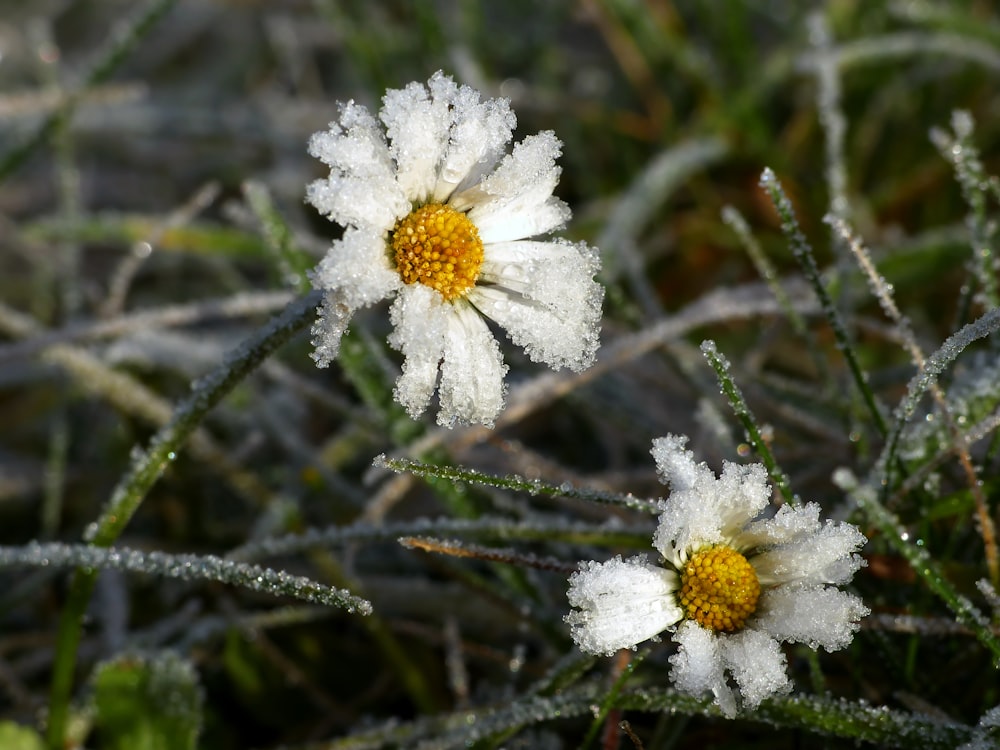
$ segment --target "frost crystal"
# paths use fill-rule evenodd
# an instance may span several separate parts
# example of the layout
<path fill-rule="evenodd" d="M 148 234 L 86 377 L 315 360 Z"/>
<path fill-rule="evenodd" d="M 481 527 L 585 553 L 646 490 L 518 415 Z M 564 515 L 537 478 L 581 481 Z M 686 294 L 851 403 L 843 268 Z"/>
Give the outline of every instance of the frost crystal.
<path fill-rule="evenodd" d="M 580 371 L 592 364 L 597 347 L 603 290 L 593 279 L 600 266 L 595 248 L 558 239 L 531 240 L 562 227 L 571 215 L 567 206 L 552 195 L 561 171 L 556 162 L 562 144 L 550 131 L 528 136 L 505 155 L 516 121 L 506 99 L 481 100 L 477 92 L 438 72 L 426 84 L 416 83 L 386 93 L 378 121 L 363 106 L 350 102 L 343 106 L 339 120 L 311 138 L 308 151 L 330 167 L 330 175 L 309 185 L 306 200 L 346 230 L 312 274 L 313 285 L 327 293 L 313 332 L 316 364 L 324 367 L 337 356 L 341 338 L 354 311 L 392 296 L 390 344 L 404 355 L 404 364 L 394 395 L 414 418 L 423 412 L 437 389 L 440 424 L 477 423 L 491 425 L 504 404 L 506 364 L 484 318 L 494 319 L 533 361 Z M 438 228 L 424 217 L 447 217 Z"/>
<path fill-rule="evenodd" d="M 867 540 L 852 524 L 821 522 L 817 504 L 780 508 L 770 517 L 764 515 L 770 495 L 763 466 L 726 463 L 719 478 L 685 449 L 686 437 L 668 436 L 654 441 L 652 451 L 660 476 L 672 489 L 669 499 L 660 503 L 662 512 L 652 545 L 664 558 L 663 568 L 649 563 L 642 557 L 585 563 L 570 579 L 568 600 L 575 609 L 566 618 L 575 641 L 584 652 L 607 655 L 620 648 L 630 648 L 669 629 L 679 649 L 671 658 L 671 678 L 678 689 L 695 694 L 711 692 L 725 715 L 735 716 L 739 705 L 752 709 L 768 696 L 791 689 L 780 642 L 798 642 L 832 651 L 847 646 L 868 610 L 857 596 L 839 590 L 865 562 L 856 552 Z"/>

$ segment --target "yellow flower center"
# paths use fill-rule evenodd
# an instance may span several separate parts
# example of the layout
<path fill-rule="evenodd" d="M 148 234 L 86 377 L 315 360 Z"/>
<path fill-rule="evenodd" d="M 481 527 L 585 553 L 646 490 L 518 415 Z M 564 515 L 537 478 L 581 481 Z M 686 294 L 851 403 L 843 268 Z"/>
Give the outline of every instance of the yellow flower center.
<path fill-rule="evenodd" d="M 449 301 L 463 294 L 475 284 L 484 256 L 483 245 L 475 225 L 466 215 L 442 204 L 428 204 L 417 209 L 396 223 L 389 237 L 397 269 L 406 284 L 410 284 L 418 281 L 436 290 Z"/>
<path fill-rule="evenodd" d="M 744 556 L 730 547 L 722 545 L 700 550 L 689 559 L 681 574 L 680 604 L 686 610 L 687 616 L 706 628 L 714 631 L 729 632 L 740 630 L 755 610 L 761 590 L 759 581 L 753 568 Z"/>

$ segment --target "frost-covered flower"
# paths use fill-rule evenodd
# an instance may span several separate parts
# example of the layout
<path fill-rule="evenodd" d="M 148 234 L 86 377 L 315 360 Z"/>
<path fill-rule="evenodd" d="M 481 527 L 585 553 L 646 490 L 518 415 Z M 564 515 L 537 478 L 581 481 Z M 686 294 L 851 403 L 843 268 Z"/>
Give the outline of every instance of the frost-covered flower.
<path fill-rule="evenodd" d="M 394 330 L 388 342 L 404 355 L 403 369 L 395 388 L 395 398 L 415 417 L 424 411 L 437 387 L 440 406 L 438 423 L 492 423 L 504 403 L 506 366 L 485 318 L 493 319 L 535 361 L 579 371 L 591 365 L 597 348 L 603 289 L 593 279 L 600 266 L 595 248 L 561 239 L 531 240 L 563 226 L 570 216 L 569 208 L 552 194 L 561 170 L 555 163 L 562 145 L 551 131 L 527 137 L 506 154 L 516 120 L 506 99 L 481 100 L 479 93 L 438 72 L 426 84 L 416 83 L 385 93 L 379 123 L 365 107 L 348 101 L 328 131 L 313 135 L 308 152 L 331 167 L 331 175 L 308 186 L 307 201 L 346 229 L 312 274 L 313 285 L 327 293 L 314 330 L 315 361 L 323 367 L 337 356 L 341 338 L 355 310 L 393 296 L 390 317 Z"/>
<path fill-rule="evenodd" d="M 718 479 L 705 463 L 696 463 L 684 437 L 670 436 L 654 440 L 652 452 L 661 478 L 671 487 L 670 498 L 660 503 L 662 511 L 652 545 L 663 556 L 664 566 L 650 564 L 644 556 L 586 563 L 570 578 L 568 600 L 576 609 L 566 616 L 575 642 L 585 653 L 606 654 L 634 646 L 669 629 L 679 649 L 671 659 L 671 678 L 678 689 L 694 694 L 710 691 L 725 715 L 734 716 L 737 710 L 737 699 L 726 673 L 738 687 L 743 707 L 754 708 L 767 696 L 790 689 L 780 642 L 799 642 L 833 651 L 847 646 L 868 610 L 858 597 L 838 589 L 865 563 L 856 552 L 867 540 L 854 525 L 819 520 L 819 506 L 812 502 L 800 507 L 782 506 L 770 517 L 765 514 L 770 494 L 764 466 L 726 463 Z"/>

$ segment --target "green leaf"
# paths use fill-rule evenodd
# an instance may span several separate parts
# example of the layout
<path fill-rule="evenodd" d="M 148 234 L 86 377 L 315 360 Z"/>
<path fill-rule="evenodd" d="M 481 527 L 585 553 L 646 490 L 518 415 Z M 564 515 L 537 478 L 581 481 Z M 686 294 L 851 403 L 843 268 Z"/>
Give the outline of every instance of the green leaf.
<path fill-rule="evenodd" d="M 201 725 L 203 696 L 194 670 L 190 663 L 171 653 L 152 655 L 125 655 L 99 665 L 94 676 L 95 725 L 100 734 L 99 746 L 103 750 L 194 750 Z"/>

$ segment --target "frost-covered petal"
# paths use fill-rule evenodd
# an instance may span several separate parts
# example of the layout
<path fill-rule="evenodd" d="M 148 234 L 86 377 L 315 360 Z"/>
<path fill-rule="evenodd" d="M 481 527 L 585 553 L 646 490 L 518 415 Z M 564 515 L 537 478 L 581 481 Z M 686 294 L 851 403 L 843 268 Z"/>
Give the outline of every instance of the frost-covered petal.
<path fill-rule="evenodd" d="M 416 418 L 426 409 L 437 382 L 439 366 L 443 356 L 446 338 L 453 315 L 452 307 L 444 303 L 434 291 L 426 286 L 418 283 L 403 286 L 390 308 L 390 319 L 395 328 L 388 338 L 390 344 L 404 355 L 402 372 L 395 385 L 394 398 L 406 409 L 410 416 Z"/>
<path fill-rule="evenodd" d="M 327 367 L 338 355 L 342 337 L 347 329 L 353 310 L 343 303 L 339 295 L 335 293 L 325 294 L 318 310 L 318 317 L 311 330 L 314 349 L 312 356 L 318 367 Z"/>
<path fill-rule="evenodd" d="M 507 369 L 503 362 L 499 346 L 480 315 L 463 300 L 450 305 L 453 311 L 445 339 L 439 391 L 440 410 L 437 420 L 442 426 L 450 426 L 456 423 L 480 423 L 491 427 L 503 406 L 506 389 L 504 379 Z"/>
<path fill-rule="evenodd" d="M 688 437 L 669 434 L 661 438 L 654 439 L 651 453 L 656 464 L 657 472 L 662 482 L 675 492 L 693 489 L 714 482 L 715 476 L 704 462 L 696 462 L 692 452 L 686 449 Z"/>
<path fill-rule="evenodd" d="M 761 597 L 753 626 L 763 630 L 779 640 L 805 643 L 815 650 L 820 646 L 831 652 L 849 645 L 859 627 L 858 621 L 870 612 L 860 599 L 854 595 L 835 588 L 818 585 L 792 585 L 779 587 L 765 591 Z"/>
<path fill-rule="evenodd" d="M 596 250 L 583 242 L 573 243 L 560 238 L 549 241 L 516 241 L 487 245 L 480 276 L 482 284 L 497 286 L 543 304 L 560 315 L 578 317 L 593 321 L 600 317 L 603 288 L 593 279 L 600 269 L 600 261 Z"/>
<path fill-rule="evenodd" d="M 742 532 L 734 538 L 734 544 L 743 549 L 769 547 L 792 542 L 796 539 L 816 532 L 820 527 L 819 515 L 820 509 L 817 503 L 808 503 L 803 506 L 784 505 L 778 509 L 774 517 L 753 522 Z"/>
<path fill-rule="evenodd" d="M 436 202 L 444 202 L 455 192 L 475 184 L 495 165 L 511 139 L 516 120 L 514 113 L 510 110 L 509 101 L 501 98 L 481 102 L 479 93 L 467 86 L 461 86 L 454 100 L 454 122 L 451 128 L 449 144 L 440 166 L 432 198 Z"/>
<path fill-rule="evenodd" d="M 598 323 L 590 316 L 562 316 L 540 303 L 494 288 L 482 287 L 469 294 L 469 300 L 481 312 L 501 325 L 513 343 L 523 348 L 532 361 L 542 362 L 554 368 L 567 367 L 575 371 L 581 371 L 592 364 L 598 344 Z"/>
<path fill-rule="evenodd" d="M 483 213 L 475 220 L 479 229 L 480 235 L 484 242 L 501 242 L 533 237 L 562 228 L 571 217 L 571 211 L 565 203 L 555 197 L 540 203 L 533 203 L 529 194 L 524 194 L 520 204 L 497 206 L 495 210 Z"/>
<path fill-rule="evenodd" d="M 360 175 L 382 175 L 392 178 L 394 167 L 384 134 L 377 121 L 364 105 L 357 104 L 353 100 L 342 104 L 338 120 L 329 124 L 327 131 L 321 131 L 312 135 L 308 144 L 308 153 L 339 173 L 356 173 Z"/>
<path fill-rule="evenodd" d="M 496 170 L 476 186 L 453 196 L 449 203 L 458 210 L 469 209 L 468 215 L 476 224 L 484 242 L 498 242 L 535 236 L 561 227 L 570 218 L 570 211 L 562 201 L 551 196 L 562 170 L 554 163 L 561 150 L 561 143 L 551 131 L 545 131 L 534 136 L 529 136 L 515 146 L 512 152 L 501 161 Z"/>
<path fill-rule="evenodd" d="M 828 521 L 814 533 L 800 536 L 792 542 L 775 547 L 752 557 L 751 562 L 762 583 L 843 583 L 849 581 L 855 572 L 864 565 L 864 560 L 854 552 L 866 543 L 866 537 L 852 524 Z"/>
<path fill-rule="evenodd" d="M 407 198 L 414 203 L 424 202 L 433 192 L 437 178 L 438 167 L 448 145 L 452 118 L 451 103 L 459 89 L 451 78 L 438 71 L 426 85 L 414 82 L 401 89 L 388 90 L 384 97 L 380 116 L 386 128 L 390 145 L 390 152 L 396 163 L 396 180 Z"/>
<path fill-rule="evenodd" d="M 725 716 L 732 717 L 736 715 L 736 701 L 732 690 L 727 684 L 724 668 L 725 665 L 720 650 L 719 637 L 689 620 L 679 626 L 673 637 L 678 646 L 678 652 L 670 657 L 671 669 L 670 678 L 677 689 L 693 695 L 699 695 L 711 691 Z"/>
<path fill-rule="evenodd" d="M 572 637 L 581 650 L 588 653 L 610 655 L 622 648 L 630 648 L 655 636 L 681 619 L 683 613 L 676 603 L 674 593 L 678 585 L 677 575 L 663 568 L 649 564 L 642 556 L 623 560 L 620 556 L 602 563 L 591 561 L 570 577 L 567 595 L 570 605 L 579 609 L 568 614 L 565 619 L 570 626 Z"/>
<path fill-rule="evenodd" d="M 777 641 L 765 633 L 749 628 L 737 633 L 720 638 L 720 647 L 726 667 L 738 685 L 742 707 L 751 709 L 756 708 L 761 701 L 772 695 L 789 691 L 792 687 L 786 672 L 786 659 Z"/>
<path fill-rule="evenodd" d="M 469 292 L 469 301 L 483 313 L 501 325 L 515 344 L 524 348 L 530 358 L 557 367 L 568 367 L 577 372 L 591 365 L 598 347 L 603 289 L 592 277 L 598 269 L 596 253 L 584 244 L 527 242 L 505 244 L 496 254 L 489 247 L 481 276 L 482 283 Z M 514 254 L 525 256 L 519 260 L 507 262 L 506 258 Z M 515 253 L 509 251 L 515 245 L 524 246 Z"/>
<path fill-rule="evenodd" d="M 316 180 L 307 187 L 306 199 L 325 216 L 345 226 L 364 226 L 384 231 L 409 210 L 409 203 L 397 183 L 391 157 L 381 129 L 365 107 L 349 101 L 342 109 L 339 121 L 330 124 L 329 130 L 314 134 L 309 141 L 308 152 L 330 166 L 332 171 L 327 178 Z"/>
<path fill-rule="evenodd" d="M 672 488 L 670 498 L 661 504 L 663 510 L 654 538 L 653 546 L 668 558 L 676 558 L 678 550 L 690 550 L 709 544 L 719 543 L 735 537 L 766 506 L 770 495 L 765 468 L 761 464 L 741 465 L 725 462 L 722 473 L 717 479 L 705 463 L 696 463 L 691 452 L 684 449 L 686 437 L 668 436 L 654 440 L 652 452 L 661 476 Z"/>
<path fill-rule="evenodd" d="M 382 237 L 366 230 L 348 229 L 341 239 L 334 241 L 330 249 L 311 274 L 311 280 L 315 288 L 337 292 L 342 303 L 353 310 L 382 300 L 403 285 L 399 275 L 391 266 L 386 254 L 385 243 Z"/>

